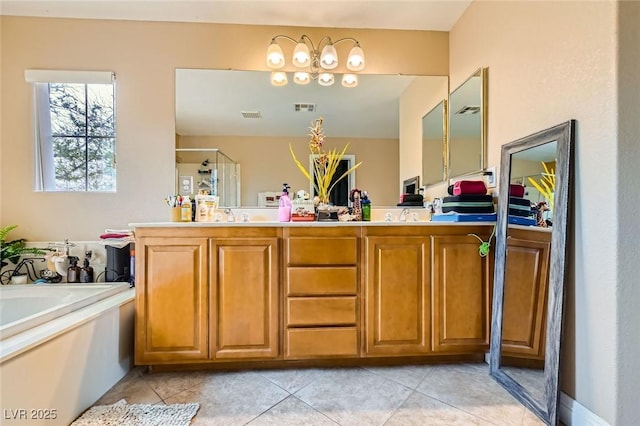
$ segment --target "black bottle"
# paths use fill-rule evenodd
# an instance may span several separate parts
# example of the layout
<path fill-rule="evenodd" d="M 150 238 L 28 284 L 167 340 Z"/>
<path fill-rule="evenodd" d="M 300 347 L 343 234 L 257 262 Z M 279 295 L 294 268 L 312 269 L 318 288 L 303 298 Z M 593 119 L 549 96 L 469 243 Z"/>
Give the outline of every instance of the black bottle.
<path fill-rule="evenodd" d="M 79 258 L 75 256 L 69 256 L 70 261 L 70 265 L 67 270 L 67 283 L 80 283 L 80 272 L 81 268 L 77 264 Z"/>
<path fill-rule="evenodd" d="M 86 256 L 83 262 L 83 267 L 80 271 L 80 282 L 85 283 L 90 283 L 94 281 L 94 273 L 93 268 L 89 264 L 89 258 L 91 255 L 90 251 L 85 254 Z"/>

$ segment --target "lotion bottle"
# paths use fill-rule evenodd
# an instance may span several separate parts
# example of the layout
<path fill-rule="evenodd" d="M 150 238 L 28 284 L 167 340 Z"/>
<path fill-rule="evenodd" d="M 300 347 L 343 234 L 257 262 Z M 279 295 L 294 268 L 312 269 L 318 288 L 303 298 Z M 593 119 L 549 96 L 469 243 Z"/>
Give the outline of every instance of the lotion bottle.
<path fill-rule="evenodd" d="M 191 222 L 192 220 L 192 205 L 189 196 L 185 196 L 182 202 L 181 207 L 181 221 L 186 222 Z"/>
<path fill-rule="evenodd" d="M 289 222 L 291 219 L 291 212 L 292 204 L 288 194 L 288 190 L 290 187 L 286 182 L 283 185 L 282 193 L 279 200 L 279 207 L 278 216 L 280 222 Z"/>

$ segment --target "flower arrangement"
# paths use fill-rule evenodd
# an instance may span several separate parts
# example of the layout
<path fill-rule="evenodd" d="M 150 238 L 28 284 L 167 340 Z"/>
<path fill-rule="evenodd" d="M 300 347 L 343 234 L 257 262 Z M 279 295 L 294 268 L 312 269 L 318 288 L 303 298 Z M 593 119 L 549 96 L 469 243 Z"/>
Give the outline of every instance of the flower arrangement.
<path fill-rule="evenodd" d="M 336 183 L 347 176 L 363 163 L 360 162 L 350 168 L 334 180 L 334 175 L 349 145 L 348 143 L 341 152 L 335 148 L 328 150 L 324 150 L 324 141 L 323 118 L 321 117 L 311 122 L 309 148 L 311 153 L 314 157 L 313 164 L 313 174 L 297 159 L 291 145 L 289 145 L 291 154 L 295 163 L 303 174 L 313 185 L 317 193 L 317 203 L 329 204 L 329 196 Z"/>
<path fill-rule="evenodd" d="M 549 209 L 553 212 L 554 200 L 555 184 L 556 178 L 554 169 L 550 168 L 543 162 L 541 162 L 544 169 L 544 172 L 539 182 L 530 177 L 528 177 L 529 182 L 542 194 L 549 203 Z"/>

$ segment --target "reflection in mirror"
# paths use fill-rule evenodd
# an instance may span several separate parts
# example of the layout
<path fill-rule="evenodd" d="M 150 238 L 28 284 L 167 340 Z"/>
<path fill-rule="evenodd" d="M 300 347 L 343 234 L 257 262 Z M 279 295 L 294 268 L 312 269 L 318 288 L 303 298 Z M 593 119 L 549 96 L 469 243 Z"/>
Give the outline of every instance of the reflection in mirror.
<path fill-rule="evenodd" d="M 448 178 L 452 178 L 482 171 L 486 166 L 486 130 L 487 110 L 486 106 L 487 90 L 487 68 L 480 68 L 460 86 L 450 94 L 449 99 L 448 171 Z"/>
<path fill-rule="evenodd" d="M 490 374 L 513 395 L 549 425 L 557 425 L 559 390 L 559 355 L 562 320 L 570 174 L 575 121 L 570 121 L 504 145 L 502 151 L 499 209 L 497 229 L 493 314 L 490 361 Z M 541 220 L 533 220 L 531 226 L 520 225 L 517 206 L 524 204 L 532 206 L 547 203 L 553 206 L 549 211 L 551 215 Z M 552 188 L 539 185 L 543 191 L 538 191 L 534 182 L 539 183 L 542 179 L 555 184 Z M 530 182 L 521 193 L 512 183 L 518 184 Z"/>
<path fill-rule="evenodd" d="M 203 191 L 208 194 L 219 197 L 220 206 L 231 207 L 240 207 L 240 169 L 238 163 L 216 148 L 202 149 L 176 148 L 176 194 L 183 196 L 192 196 Z"/>
<path fill-rule="evenodd" d="M 384 145 L 385 152 L 398 152 L 401 127 L 412 149 L 421 143 L 420 120 L 425 111 L 447 95 L 448 76 L 378 75 L 360 74 L 358 87 L 346 88 L 338 84 L 328 87 L 311 84 L 305 85 L 289 84 L 284 87 L 272 87 L 268 71 L 253 71 L 192 69 L 177 69 L 175 82 L 176 114 L 176 148 L 218 148 L 240 163 L 242 174 L 241 206 L 257 206 L 261 194 L 280 190 L 283 182 L 288 182 L 297 189 L 308 187 L 292 160 L 288 149 L 289 143 L 299 144 L 297 154 L 307 151 L 308 133 L 312 120 L 322 116 L 326 125 L 328 147 L 342 147 L 349 142 L 348 155 L 354 155 L 357 161 L 364 160 L 363 167 L 358 170 L 357 187 L 368 189 L 380 205 L 396 205 L 400 181 L 397 171 L 398 164 L 389 165 L 390 158 L 373 151 L 372 147 Z M 400 102 L 407 105 L 400 114 Z M 298 158 L 305 164 L 307 159 Z"/>
<path fill-rule="evenodd" d="M 422 118 L 422 147 L 423 151 L 422 168 L 422 172 L 423 186 L 428 186 L 446 180 L 445 170 L 446 134 L 447 106 L 447 101 L 443 100 L 430 111 Z"/>

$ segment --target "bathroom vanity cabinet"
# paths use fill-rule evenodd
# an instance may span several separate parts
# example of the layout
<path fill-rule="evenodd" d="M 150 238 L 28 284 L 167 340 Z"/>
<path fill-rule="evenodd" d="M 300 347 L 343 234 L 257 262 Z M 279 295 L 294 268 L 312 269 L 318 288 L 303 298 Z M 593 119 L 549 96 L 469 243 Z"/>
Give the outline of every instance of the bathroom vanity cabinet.
<path fill-rule="evenodd" d="M 281 229 L 277 228 L 136 228 L 137 253 L 136 264 L 137 277 L 136 288 L 136 362 L 143 364 L 165 364 L 207 361 L 213 359 L 227 360 L 276 358 L 279 352 L 279 245 Z"/>
<path fill-rule="evenodd" d="M 283 267 L 286 271 L 283 294 L 284 310 L 284 319 L 283 330 L 285 359 L 304 359 L 340 357 L 357 357 L 359 353 L 359 246 L 361 227 L 324 228 L 303 227 L 297 228 L 284 228 L 284 258 Z"/>
<path fill-rule="evenodd" d="M 488 351 L 492 258 L 478 255 L 479 240 L 467 234 L 473 233 L 487 240 L 492 229 L 491 225 L 392 225 L 355 223 L 330 226 L 283 224 L 258 225 L 240 224 L 233 226 L 184 224 L 157 226 L 152 224 L 136 226 L 136 365 L 157 365 L 242 362 L 246 364 L 269 361 L 271 365 L 306 362 L 330 364 L 342 361 L 361 362 L 401 357 L 419 357 L 423 361 L 444 357 L 477 359 Z"/>
<path fill-rule="evenodd" d="M 489 343 L 490 285 L 492 278 L 490 257 L 479 257 L 478 252 L 479 240 L 467 234 L 474 233 L 486 240 L 490 233 L 491 227 L 441 226 L 425 229 L 418 237 L 412 227 L 396 228 L 374 227 L 366 229 L 364 265 L 366 269 L 364 301 L 365 305 L 365 356 L 435 354 L 440 353 L 465 354 L 487 352 Z"/>
<path fill-rule="evenodd" d="M 135 344 L 136 360 L 142 360 L 148 364 L 207 360 L 209 351 L 209 300 L 208 239 L 203 237 L 179 237 L 164 233 L 150 233 L 163 236 L 140 237 L 136 240 L 138 252 L 145 261 L 136 263 L 136 340 Z"/>

